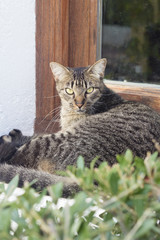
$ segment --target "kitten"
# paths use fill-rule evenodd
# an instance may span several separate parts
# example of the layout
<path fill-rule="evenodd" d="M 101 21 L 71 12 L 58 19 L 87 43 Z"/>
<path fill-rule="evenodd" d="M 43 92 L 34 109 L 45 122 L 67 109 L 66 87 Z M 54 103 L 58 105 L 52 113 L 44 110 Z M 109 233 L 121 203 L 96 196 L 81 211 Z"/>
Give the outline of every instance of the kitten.
<path fill-rule="evenodd" d="M 55 134 L 47 134 L 35 136 L 31 138 L 24 137 L 20 134 L 17 141 L 5 142 L 6 135 L 1 138 L 2 143 L 0 146 L 0 162 L 5 164 L 0 164 L 0 181 L 9 182 L 18 172 L 20 179 L 20 187 L 26 181 L 38 180 L 33 187 L 40 190 L 47 186 L 60 180 L 64 182 L 65 186 L 63 195 L 67 196 L 78 189 L 77 185 L 71 182 L 68 178 L 55 175 L 57 170 L 66 170 L 68 165 L 75 165 L 79 155 L 83 156 L 85 160 L 85 164 L 88 168 L 92 160 L 97 156 L 99 157 L 95 167 L 99 166 L 102 161 L 107 161 L 111 166 L 116 163 L 116 154 L 124 153 L 127 149 L 131 149 L 136 156 L 145 157 L 147 151 L 155 151 L 153 139 L 160 143 L 160 115 L 150 108 L 140 103 L 128 101 L 125 100 L 104 85 L 103 81 L 104 73 L 107 61 L 105 59 L 101 59 L 91 66 L 84 68 L 79 68 L 71 69 L 54 62 L 50 64 L 53 75 L 56 82 L 56 87 L 61 99 L 61 110 L 60 114 L 61 122 L 61 131 Z M 12 133 L 17 134 L 15 129 Z"/>

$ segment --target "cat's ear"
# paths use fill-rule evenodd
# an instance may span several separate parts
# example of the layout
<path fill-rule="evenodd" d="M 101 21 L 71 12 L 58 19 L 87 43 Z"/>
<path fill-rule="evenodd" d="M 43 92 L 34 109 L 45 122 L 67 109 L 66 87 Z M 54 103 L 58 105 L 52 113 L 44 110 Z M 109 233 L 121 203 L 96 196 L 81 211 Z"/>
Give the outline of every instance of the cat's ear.
<path fill-rule="evenodd" d="M 87 71 L 87 72 L 96 76 L 99 78 L 103 78 L 104 76 L 106 66 L 107 62 L 107 60 L 108 59 L 104 58 L 102 59 L 101 59 L 96 62 L 91 66 L 89 68 Z"/>
<path fill-rule="evenodd" d="M 56 82 L 59 81 L 60 81 L 65 78 L 65 77 L 69 75 L 70 72 L 67 68 L 60 64 L 55 62 L 51 62 L 50 65 L 54 78 Z"/>

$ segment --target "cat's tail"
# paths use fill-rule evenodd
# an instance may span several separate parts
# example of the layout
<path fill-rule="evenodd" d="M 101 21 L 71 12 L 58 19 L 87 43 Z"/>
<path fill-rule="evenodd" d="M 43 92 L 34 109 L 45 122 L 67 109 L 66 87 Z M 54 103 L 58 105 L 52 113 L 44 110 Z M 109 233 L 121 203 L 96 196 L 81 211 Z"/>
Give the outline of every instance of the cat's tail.
<path fill-rule="evenodd" d="M 45 172 L 32 169 L 28 169 L 20 166 L 16 166 L 5 164 L 0 164 L 0 182 L 2 182 L 9 183 L 17 174 L 19 177 L 19 182 L 18 187 L 23 187 L 25 182 L 29 182 L 30 184 L 33 180 L 37 180 L 36 181 L 32 186 L 34 188 L 38 191 L 40 191 L 47 187 L 47 186 L 55 184 L 59 182 L 62 182 L 63 184 L 63 197 L 68 197 L 73 195 L 80 190 L 79 186 L 75 183 L 69 178 L 50 174 Z"/>

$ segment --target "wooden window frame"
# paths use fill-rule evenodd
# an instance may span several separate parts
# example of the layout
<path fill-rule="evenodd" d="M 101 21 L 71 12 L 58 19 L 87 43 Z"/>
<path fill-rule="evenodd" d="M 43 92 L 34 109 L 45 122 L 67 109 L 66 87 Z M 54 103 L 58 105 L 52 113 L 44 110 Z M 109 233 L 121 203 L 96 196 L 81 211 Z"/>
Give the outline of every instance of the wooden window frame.
<path fill-rule="evenodd" d="M 154 109 L 158 112 L 160 113 L 160 86 L 158 85 L 152 84 L 134 83 L 128 82 L 110 81 L 105 81 L 106 86 L 110 88 L 116 92 L 124 98 L 124 99 L 134 101 L 138 101 L 149 106 Z"/>
<path fill-rule="evenodd" d="M 73 67 L 86 66 L 94 63 L 98 59 L 100 58 L 101 38 L 101 19 L 98 14 L 101 8 L 101 1 L 97 0 L 36 0 L 36 108 L 35 131 L 36 133 L 55 132 L 59 130 L 59 126 L 56 119 L 52 120 L 56 116 L 57 110 L 55 109 L 59 106 L 60 101 L 56 91 L 55 84 L 49 65 L 50 61 L 56 61 L 66 66 Z M 107 81 L 106 85 L 118 93 L 126 99 L 140 101 L 152 107 L 156 110 L 160 112 L 160 87 L 149 84 L 147 85 L 126 83 Z"/>

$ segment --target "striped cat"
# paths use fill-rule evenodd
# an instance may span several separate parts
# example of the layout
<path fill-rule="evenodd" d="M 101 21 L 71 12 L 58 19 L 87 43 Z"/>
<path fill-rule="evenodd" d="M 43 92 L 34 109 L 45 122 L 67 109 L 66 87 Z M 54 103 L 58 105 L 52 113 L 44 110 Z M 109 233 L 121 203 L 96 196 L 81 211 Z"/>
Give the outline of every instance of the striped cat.
<path fill-rule="evenodd" d="M 56 84 L 57 90 L 61 99 L 61 110 L 60 115 L 61 131 L 55 134 L 47 134 L 30 137 L 23 136 L 19 130 L 14 130 L 7 136 L 2 136 L 0 140 L 0 181 L 8 182 L 17 174 L 19 174 L 20 180 L 19 186 L 23 185 L 24 181 L 31 181 L 37 178 L 37 182 L 32 186 L 39 190 L 49 185 L 61 181 L 64 183 L 64 196 L 68 196 L 79 188 L 70 179 L 55 175 L 57 170 L 66 170 L 68 165 L 75 165 L 79 155 L 83 156 L 85 160 L 85 165 L 89 167 L 92 160 L 97 156 L 100 157 L 96 163 L 96 168 L 101 162 L 106 161 L 112 166 L 116 161 L 116 155 L 124 152 L 128 149 L 132 150 L 134 154 L 140 157 L 145 157 L 147 151 L 154 151 L 153 139 L 160 142 L 160 115 L 150 108 L 140 103 L 128 101 L 125 100 L 104 85 L 103 81 L 104 73 L 107 61 L 105 59 L 101 59 L 91 66 L 84 68 L 78 68 L 74 69 L 65 67 L 53 61 L 50 65 Z"/>

